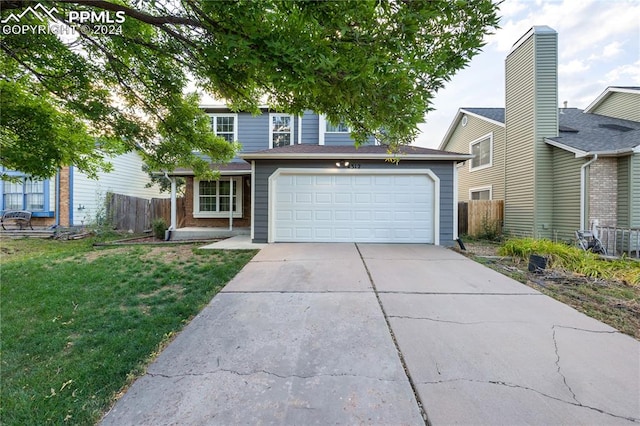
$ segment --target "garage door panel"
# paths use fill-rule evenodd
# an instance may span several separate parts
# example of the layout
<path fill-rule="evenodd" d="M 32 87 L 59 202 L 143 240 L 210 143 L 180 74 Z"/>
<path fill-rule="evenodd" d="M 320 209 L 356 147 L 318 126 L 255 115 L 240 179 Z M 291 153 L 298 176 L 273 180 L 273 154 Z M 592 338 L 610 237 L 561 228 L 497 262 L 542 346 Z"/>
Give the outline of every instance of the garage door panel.
<path fill-rule="evenodd" d="M 434 183 L 427 175 L 378 175 L 374 174 L 298 175 L 281 174 L 277 177 L 275 187 L 274 241 L 367 242 L 415 242 L 432 243 L 434 239 L 433 223 L 434 213 L 433 209 Z"/>

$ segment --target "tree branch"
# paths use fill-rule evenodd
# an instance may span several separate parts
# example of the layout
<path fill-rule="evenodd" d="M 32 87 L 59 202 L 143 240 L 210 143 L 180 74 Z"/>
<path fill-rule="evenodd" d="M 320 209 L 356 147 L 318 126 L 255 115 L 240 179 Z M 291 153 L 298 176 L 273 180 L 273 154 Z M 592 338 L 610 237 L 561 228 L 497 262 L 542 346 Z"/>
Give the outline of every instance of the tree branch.
<path fill-rule="evenodd" d="M 126 15 L 143 22 L 156 26 L 161 26 L 166 24 L 183 25 L 203 28 L 199 21 L 184 17 L 174 16 L 154 16 L 120 4 L 111 3 L 111 2 L 103 0 L 84 0 L 80 1 L 74 0 L 58 0 L 62 3 L 76 3 L 82 5 L 91 6 L 110 11 L 123 11 Z"/>

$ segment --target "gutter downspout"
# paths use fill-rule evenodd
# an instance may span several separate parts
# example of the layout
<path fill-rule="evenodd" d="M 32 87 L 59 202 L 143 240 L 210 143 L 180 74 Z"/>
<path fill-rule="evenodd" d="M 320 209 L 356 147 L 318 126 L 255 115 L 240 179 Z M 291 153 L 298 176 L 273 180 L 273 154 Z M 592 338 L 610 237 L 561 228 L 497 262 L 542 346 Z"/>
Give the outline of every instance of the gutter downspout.
<path fill-rule="evenodd" d="M 596 161 L 598 158 L 598 154 L 594 154 L 594 157 L 589 161 L 581 166 L 580 187 L 580 225 L 582 230 L 588 229 L 588 219 L 586 216 L 586 168 Z"/>
<path fill-rule="evenodd" d="M 298 115 L 298 136 L 298 142 L 296 143 L 301 144 L 302 142 L 302 116 L 300 115 Z"/>

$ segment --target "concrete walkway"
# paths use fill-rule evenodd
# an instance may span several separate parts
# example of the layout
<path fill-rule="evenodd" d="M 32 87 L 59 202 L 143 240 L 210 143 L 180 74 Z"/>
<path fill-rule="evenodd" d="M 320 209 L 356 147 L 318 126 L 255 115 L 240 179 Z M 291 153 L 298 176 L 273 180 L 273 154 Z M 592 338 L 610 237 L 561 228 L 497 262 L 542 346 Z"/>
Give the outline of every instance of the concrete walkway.
<path fill-rule="evenodd" d="M 354 424 L 409 425 L 432 424 L 640 424 L 640 343 L 593 319 L 447 249 L 423 245 L 279 244 L 265 247 L 185 329 L 136 382 L 105 418 L 103 425 L 282 424 Z"/>

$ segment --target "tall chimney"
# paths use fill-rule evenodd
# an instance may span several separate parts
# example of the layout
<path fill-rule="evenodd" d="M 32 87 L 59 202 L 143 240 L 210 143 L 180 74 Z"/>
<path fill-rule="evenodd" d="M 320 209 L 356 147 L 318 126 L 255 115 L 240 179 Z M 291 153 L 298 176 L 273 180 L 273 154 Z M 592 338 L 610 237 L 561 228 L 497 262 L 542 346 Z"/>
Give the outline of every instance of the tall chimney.
<path fill-rule="evenodd" d="M 558 136 L 557 52 L 557 32 L 548 26 L 535 26 L 520 38 L 513 46 L 505 61 L 505 129 L 506 139 L 505 162 L 505 229 L 514 235 L 533 236 L 534 238 L 551 237 L 552 211 L 553 196 L 552 187 L 552 179 L 538 179 L 540 177 L 553 175 L 551 149 L 544 141 L 545 137 Z"/>

